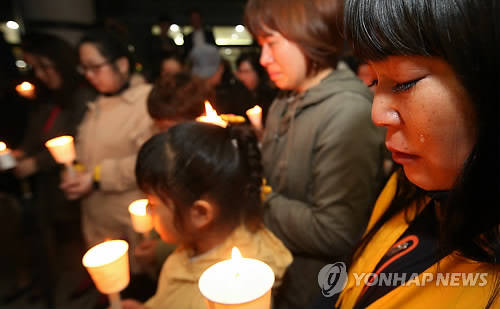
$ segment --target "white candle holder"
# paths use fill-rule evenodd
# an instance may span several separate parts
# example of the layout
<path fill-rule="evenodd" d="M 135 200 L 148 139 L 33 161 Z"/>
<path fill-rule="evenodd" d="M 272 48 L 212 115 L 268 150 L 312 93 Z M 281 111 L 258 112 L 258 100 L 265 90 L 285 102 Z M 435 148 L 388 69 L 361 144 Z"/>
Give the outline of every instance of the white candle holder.
<path fill-rule="evenodd" d="M 48 149 L 55 161 L 61 164 L 65 165 L 68 175 L 70 179 L 74 177 L 76 173 L 72 165 L 76 157 L 76 154 L 74 146 L 74 140 L 72 136 L 59 136 L 61 137 L 54 138 L 46 142 L 45 145 Z"/>
<path fill-rule="evenodd" d="M 239 252 L 235 255 L 235 248 L 233 248 L 233 258 L 225 261 L 214 264 L 203 273 L 199 280 L 199 287 L 201 294 L 205 297 L 208 309 L 230 308 L 247 309 L 267 309 L 271 308 L 271 292 L 275 277 L 273 271 L 268 265 L 261 261 L 253 259 L 238 257 Z"/>
<path fill-rule="evenodd" d="M 147 208 L 149 201 L 146 199 L 142 199 L 134 201 L 130 204 L 128 209 L 131 217 L 133 227 L 135 232 L 143 234 L 145 239 L 149 239 L 151 238 L 150 234 L 153 228 L 153 223 L 152 216 L 148 213 Z"/>
<path fill-rule="evenodd" d="M 16 160 L 12 154 L 10 150 L 9 150 L 4 142 L 0 142 L 0 171 L 4 171 L 7 170 L 14 168 L 17 164 Z"/>
<path fill-rule="evenodd" d="M 97 288 L 102 294 L 107 294 L 111 305 L 111 309 L 121 309 L 121 302 L 119 292 L 125 288 L 129 284 L 130 278 L 128 252 L 128 242 L 121 240 L 114 240 L 104 242 L 93 247 L 87 251 L 82 260 L 83 265 L 85 266 Z"/>
<path fill-rule="evenodd" d="M 247 110 L 246 113 L 249 119 L 252 124 L 256 129 L 261 130 L 262 128 L 262 109 L 260 106 L 256 105 L 252 108 Z"/>

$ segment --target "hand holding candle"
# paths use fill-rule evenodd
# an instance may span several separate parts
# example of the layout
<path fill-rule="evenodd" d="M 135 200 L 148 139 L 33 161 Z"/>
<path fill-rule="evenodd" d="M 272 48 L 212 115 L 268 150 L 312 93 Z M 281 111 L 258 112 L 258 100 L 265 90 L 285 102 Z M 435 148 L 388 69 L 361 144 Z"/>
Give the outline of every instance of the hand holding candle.
<path fill-rule="evenodd" d="M 16 165 L 16 161 L 10 150 L 9 150 L 4 142 L 0 142 L 0 171 L 2 171 L 10 169 L 15 167 Z"/>
<path fill-rule="evenodd" d="M 205 115 L 200 116 L 196 118 L 197 121 L 202 122 L 214 124 L 222 127 L 225 128 L 227 127 L 228 123 L 222 119 L 212 107 L 210 103 L 207 101 L 205 101 Z"/>
<path fill-rule="evenodd" d="M 249 119 L 252 124 L 257 130 L 261 130 L 262 128 L 262 109 L 260 106 L 256 105 L 252 108 L 247 110 L 246 113 Z"/>
<path fill-rule="evenodd" d="M 125 288 L 129 283 L 130 278 L 128 254 L 128 243 L 122 240 L 113 240 L 104 242 L 93 247 L 83 256 L 82 263 L 86 268 L 99 291 L 109 297 L 112 309 L 121 309 L 119 292 Z"/>
<path fill-rule="evenodd" d="M 207 299 L 207 308 L 218 308 L 263 309 L 271 307 L 271 289 L 274 283 L 275 277 L 271 268 L 266 264 L 258 260 L 241 257 L 238 249 L 234 247 L 231 259 L 216 263 L 205 271 L 200 278 L 199 283 L 200 292 Z"/>
<path fill-rule="evenodd" d="M 150 239 L 149 234 L 153 227 L 153 223 L 151 215 L 147 212 L 147 206 L 150 202 L 146 199 L 141 199 L 135 201 L 130 204 L 128 209 L 132 220 L 132 224 L 135 231 L 139 233 L 143 233 L 145 238 L 146 239 Z"/>
<path fill-rule="evenodd" d="M 65 165 L 68 172 L 70 178 L 74 177 L 75 170 L 71 167 L 76 157 L 74 145 L 74 141 L 73 137 L 69 136 L 59 136 L 61 137 L 54 138 L 46 142 L 45 145 L 55 160 L 57 162 Z"/>

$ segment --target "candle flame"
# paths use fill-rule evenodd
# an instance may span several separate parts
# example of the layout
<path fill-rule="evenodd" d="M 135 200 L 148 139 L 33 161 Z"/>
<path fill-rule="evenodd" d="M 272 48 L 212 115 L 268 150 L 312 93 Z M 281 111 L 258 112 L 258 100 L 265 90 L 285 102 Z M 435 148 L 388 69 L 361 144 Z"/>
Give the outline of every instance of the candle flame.
<path fill-rule="evenodd" d="M 25 81 L 20 84 L 16 86 L 16 90 L 21 91 L 28 91 L 33 89 L 35 87 L 32 84 L 26 81 Z"/>
<path fill-rule="evenodd" d="M 217 112 L 214 110 L 209 101 L 205 101 L 205 110 L 206 116 L 211 118 L 212 117 L 217 117 Z"/>
<path fill-rule="evenodd" d="M 262 112 L 262 108 L 258 105 L 256 105 L 252 108 L 251 108 L 246 111 L 247 115 L 251 114 L 255 114 L 256 115 L 261 113 Z"/>
<path fill-rule="evenodd" d="M 109 241 L 106 241 L 95 246 L 88 250 L 83 257 L 82 262 L 85 267 L 96 267 L 105 265 L 113 262 L 118 259 L 122 256 L 127 253 L 129 245 L 126 241 L 120 240 L 113 240 Z"/>
<path fill-rule="evenodd" d="M 149 202 L 147 199 L 142 199 L 134 201 L 130 204 L 128 209 L 130 213 L 139 216 L 146 216 L 147 214 L 147 206 Z"/>
<path fill-rule="evenodd" d="M 4 142 L 0 142 L 0 151 L 5 151 L 7 147 L 5 143 Z"/>
<path fill-rule="evenodd" d="M 219 116 L 218 116 L 216 111 L 211 105 L 209 101 L 205 101 L 205 115 L 199 116 L 201 117 L 196 118 L 197 121 L 214 124 L 220 126 L 224 128 L 229 124 L 225 121 Z"/>
<path fill-rule="evenodd" d="M 69 136 L 59 136 L 61 137 L 54 138 L 46 142 L 46 146 L 49 147 L 53 147 L 62 146 L 73 142 L 73 137 Z"/>
<path fill-rule="evenodd" d="M 232 259 L 235 260 L 241 259 L 242 257 L 241 253 L 237 247 L 233 247 L 232 250 Z"/>

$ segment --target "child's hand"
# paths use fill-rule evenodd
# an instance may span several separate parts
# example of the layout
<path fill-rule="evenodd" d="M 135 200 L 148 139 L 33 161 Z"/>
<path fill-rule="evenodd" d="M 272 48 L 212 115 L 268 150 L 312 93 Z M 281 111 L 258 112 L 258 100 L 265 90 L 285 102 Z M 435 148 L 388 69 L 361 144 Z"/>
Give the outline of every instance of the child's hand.
<path fill-rule="evenodd" d="M 135 300 L 131 299 L 126 299 L 121 302 L 121 305 L 122 309 L 148 309 L 143 304 Z M 112 308 L 107 308 L 110 309 Z"/>
<path fill-rule="evenodd" d="M 139 243 L 135 248 L 135 249 L 134 253 L 138 263 L 139 263 L 144 266 L 148 266 L 153 265 L 156 261 L 156 250 L 158 242 L 158 239 L 154 239 L 150 240 L 146 239 Z"/>
<path fill-rule="evenodd" d="M 74 200 L 78 199 L 91 192 L 93 188 L 92 187 L 93 180 L 92 177 L 92 173 L 88 172 L 80 173 L 73 174 L 70 178 L 68 174 L 69 173 L 65 173 L 60 187 L 64 192 L 66 197 L 70 200 Z"/>

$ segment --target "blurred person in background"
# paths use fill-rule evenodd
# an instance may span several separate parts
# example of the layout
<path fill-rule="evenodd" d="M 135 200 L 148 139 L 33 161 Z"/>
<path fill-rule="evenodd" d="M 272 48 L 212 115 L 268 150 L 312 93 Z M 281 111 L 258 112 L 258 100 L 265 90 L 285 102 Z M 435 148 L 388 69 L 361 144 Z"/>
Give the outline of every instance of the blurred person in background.
<path fill-rule="evenodd" d="M 176 52 L 163 52 L 160 56 L 155 64 L 153 80 L 156 81 L 159 79 L 168 75 L 173 75 L 185 70 L 186 70 L 185 62 L 183 57 L 180 53 Z"/>
<path fill-rule="evenodd" d="M 83 251 L 81 236 L 79 203 L 68 201 L 59 187 L 63 167 L 55 161 L 45 146 L 46 140 L 63 135 L 74 135 L 87 109 L 87 102 L 95 97 L 95 92 L 77 72 L 78 56 L 76 49 L 63 39 L 53 35 L 42 33 L 30 33 L 24 37 L 21 46 L 25 60 L 32 68 L 36 78 L 44 89 L 36 91 L 36 103 L 31 106 L 30 114 L 22 143 L 13 152 L 18 162 L 13 173 L 20 179 L 31 179 L 33 197 L 31 205 L 35 215 L 35 224 L 42 241 L 36 245 L 41 246 L 34 259 L 40 263 L 34 275 L 42 277 L 36 279 L 41 280 L 39 289 L 44 289 L 45 296 L 53 298 L 51 289 L 54 288 L 61 262 L 67 268 L 67 256 L 61 252 L 61 246 L 70 242 L 77 245 L 76 250 Z"/>
<path fill-rule="evenodd" d="M 202 45 L 194 48 L 190 54 L 189 60 L 192 74 L 205 79 L 209 86 L 215 90 L 215 100 L 210 102 L 219 114 L 234 114 L 246 117 L 246 110 L 253 107 L 256 103 L 253 95 L 233 73 L 230 62 L 219 55 L 219 51 L 215 46 L 209 45 Z"/>
<path fill-rule="evenodd" d="M 235 75 L 252 93 L 255 99 L 255 103 L 262 108 L 262 122 L 264 126 L 269 108 L 278 93 L 278 89 L 269 78 L 269 76 L 263 66 L 259 62 L 259 54 L 250 52 L 246 53 L 242 53 L 236 61 L 237 70 Z"/>
<path fill-rule="evenodd" d="M 61 186 L 70 200 L 82 199 L 82 229 L 88 248 L 109 239 L 123 239 L 129 242 L 130 248 L 129 253 L 133 252 L 139 235 L 133 230 L 128 207 L 131 202 L 145 197 L 137 188 L 134 175 L 134 169 L 137 152 L 144 141 L 153 134 L 153 123 L 147 113 L 146 100 L 152 86 L 145 82 L 144 77 L 134 72 L 134 63 L 125 42 L 111 33 L 97 29 L 85 34 L 79 44 L 80 70 L 100 94 L 95 100 L 89 103 L 89 108 L 78 130 L 75 143 L 78 163 L 83 166 L 83 170 L 74 177 L 66 177 Z M 142 273 L 132 254 L 130 262 L 132 275 Z M 144 284 L 145 296 L 135 295 L 136 298 L 147 298 L 148 286 Z M 130 288 L 135 285 L 132 277 Z"/>
<path fill-rule="evenodd" d="M 216 46 L 215 39 L 212 29 L 208 26 L 204 26 L 202 15 L 199 9 L 193 7 L 189 12 L 190 24 L 194 30 L 184 37 L 184 43 L 183 47 L 185 55 L 189 55 L 194 47 L 197 47 L 203 45 L 209 45 Z"/>
<path fill-rule="evenodd" d="M 170 17 L 166 15 L 161 15 L 157 23 L 160 29 L 160 33 L 156 35 L 148 32 L 147 39 L 147 46 L 148 59 L 145 60 L 148 66 L 147 71 L 149 71 L 150 76 L 149 80 L 153 82 L 161 75 L 162 69 L 162 63 L 164 59 L 169 58 L 170 55 L 183 55 L 182 47 L 177 45 L 173 39 L 169 35 L 169 31 L 172 24 L 172 21 Z"/>

